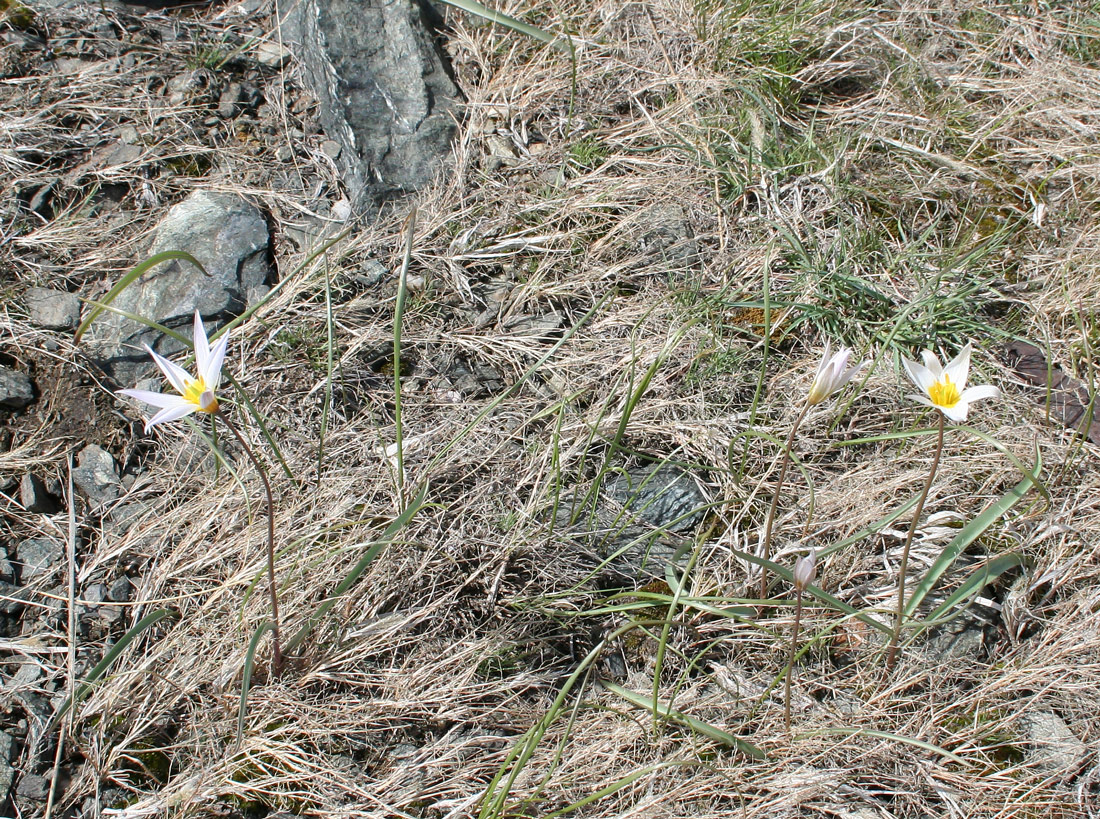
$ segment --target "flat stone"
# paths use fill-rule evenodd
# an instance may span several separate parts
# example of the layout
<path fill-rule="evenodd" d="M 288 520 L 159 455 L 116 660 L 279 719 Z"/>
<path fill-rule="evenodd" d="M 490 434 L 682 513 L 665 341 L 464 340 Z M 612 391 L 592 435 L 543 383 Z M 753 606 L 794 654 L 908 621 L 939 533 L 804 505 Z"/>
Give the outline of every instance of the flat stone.
<path fill-rule="evenodd" d="M 8 582 L 4 581 L 0 581 L 0 614 L 11 616 L 17 615 L 22 611 L 25 606 L 27 594 L 27 590 Z"/>
<path fill-rule="evenodd" d="M 28 774 L 23 776 L 16 790 L 17 796 L 30 801 L 43 802 L 48 799 L 50 784 L 49 780 L 42 776 L 35 774 Z"/>
<path fill-rule="evenodd" d="M 47 288 L 33 287 L 26 292 L 24 299 L 31 323 L 43 329 L 62 331 L 75 330 L 79 323 L 81 312 L 81 302 L 76 294 Z"/>
<path fill-rule="evenodd" d="M 1069 778 L 1075 775 L 1088 752 L 1088 748 L 1083 741 L 1077 738 L 1061 718 L 1052 712 L 1041 712 L 1027 715 L 1023 719 L 1023 725 L 1030 748 L 1028 759 L 1039 772 L 1048 775 L 1058 775 L 1062 778 Z"/>
<path fill-rule="evenodd" d="M 65 563 L 65 548 L 63 544 L 50 538 L 37 537 L 23 540 L 18 546 L 16 563 L 19 569 L 20 580 L 24 583 L 43 577 L 48 577 L 59 571 Z"/>
<path fill-rule="evenodd" d="M 292 56 L 290 51 L 279 43 L 273 42 L 261 42 L 257 47 L 255 53 L 255 59 L 262 65 L 269 68 L 280 69 L 286 66 Z"/>
<path fill-rule="evenodd" d="M 139 500 L 119 503 L 111 507 L 106 518 L 113 531 L 118 534 L 124 534 L 130 530 L 134 524 L 141 520 L 142 516 L 150 512 L 151 506 L 146 502 Z"/>
<path fill-rule="evenodd" d="M 268 262 L 269 234 L 263 212 L 236 195 L 199 190 L 172 208 L 159 226 L 145 257 L 171 250 L 187 251 L 202 264 L 208 276 L 184 260 L 171 260 L 158 265 L 121 292 L 113 304 L 121 310 L 151 319 L 190 337 L 194 311 L 198 310 L 204 319 L 208 334 L 245 310 L 248 290 L 264 283 L 271 270 Z M 119 383 L 132 384 L 156 369 L 143 346 L 148 345 L 167 357 L 186 349 L 182 343 L 116 313 L 104 313 L 91 325 L 87 339 L 104 367 Z"/>
<path fill-rule="evenodd" d="M 11 562 L 8 558 L 8 550 L 0 546 L 0 581 L 11 583 L 14 582 L 15 576 L 14 568 Z"/>
<path fill-rule="evenodd" d="M 49 493 L 45 484 L 41 479 L 31 473 L 25 473 L 21 479 L 20 484 L 20 501 L 25 510 L 29 512 L 51 514 L 59 510 L 60 506 L 56 499 Z"/>
<path fill-rule="evenodd" d="M 678 467 L 665 464 L 636 467 L 607 475 L 594 513 L 581 514 L 573 524 L 569 519 L 572 504 L 564 499 L 559 506 L 557 524 L 587 538 L 598 558 L 605 560 L 614 573 L 637 579 L 660 578 L 680 547 L 689 541 L 684 537 L 704 518 L 706 499 L 691 474 Z"/>
<path fill-rule="evenodd" d="M 98 509 L 118 499 L 123 491 L 114 458 L 107 451 L 94 444 L 85 447 L 78 455 L 78 466 L 72 471 L 73 481 L 80 494 L 86 498 L 94 509 Z"/>
<path fill-rule="evenodd" d="M 674 203 L 666 203 L 656 205 L 639 216 L 644 225 L 644 232 L 639 241 L 639 251 L 643 254 L 666 267 L 677 268 L 689 267 L 698 262 L 699 256 L 698 244 L 682 207 Z"/>
<path fill-rule="evenodd" d="M 0 406 L 15 409 L 23 409 L 34 401 L 34 384 L 27 375 L 7 367 L 0 366 Z"/>
<path fill-rule="evenodd" d="M 109 587 L 107 593 L 107 599 L 112 602 L 121 603 L 128 602 L 131 597 L 133 589 L 133 585 L 129 578 L 125 576 L 121 576 L 112 582 Z"/>
<path fill-rule="evenodd" d="M 104 602 L 108 599 L 108 587 L 102 583 L 96 583 L 88 587 L 84 592 L 82 596 L 83 601 L 94 606 Z"/>

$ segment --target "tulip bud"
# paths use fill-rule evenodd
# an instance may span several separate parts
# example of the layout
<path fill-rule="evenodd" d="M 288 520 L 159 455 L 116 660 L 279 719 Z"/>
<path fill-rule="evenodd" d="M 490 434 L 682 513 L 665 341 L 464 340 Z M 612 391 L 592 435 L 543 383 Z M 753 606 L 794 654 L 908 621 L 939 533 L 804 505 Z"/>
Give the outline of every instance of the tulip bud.
<path fill-rule="evenodd" d="M 812 548 L 806 556 L 798 558 L 794 566 L 793 575 L 795 587 L 799 592 L 803 591 L 807 585 L 813 583 L 816 577 L 816 550 Z"/>

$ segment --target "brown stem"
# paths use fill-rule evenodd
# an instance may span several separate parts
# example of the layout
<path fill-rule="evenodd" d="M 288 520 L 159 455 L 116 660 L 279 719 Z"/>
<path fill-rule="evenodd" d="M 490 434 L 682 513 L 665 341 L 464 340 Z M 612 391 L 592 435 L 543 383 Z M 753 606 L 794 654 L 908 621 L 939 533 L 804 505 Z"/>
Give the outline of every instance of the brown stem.
<path fill-rule="evenodd" d="M 783 457 L 777 482 L 772 498 L 766 522 L 762 551 L 762 557 L 765 561 L 770 559 L 770 550 L 773 527 L 779 499 L 790 461 L 790 454 L 795 436 L 811 405 L 806 402 L 793 424 L 789 433 L 783 452 Z M 762 601 L 767 598 L 768 576 L 767 567 L 761 566 L 761 576 L 760 597 Z"/>
<path fill-rule="evenodd" d="M 235 436 L 262 479 L 266 495 L 268 518 L 267 562 L 269 593 L 272 613 L 273 653 L 273 668 L 275 675 L 280 675 L 282 668 L 282 659 L 280 637 L 280 623 L 274 566 L 275 556 L 274 511 L 272 493 L 266 471 L 241 433 L 220 408 L 215 414 Z"/>
<path fill-rule="evenodd" d="M 916 506 L 910 527 L 905 540 L 899 571 L 899 588 L 895 622 L 887 654 L 886 665 L 888 671 L 893 669 L 898 651 L 898 643 L 904 615 L 904 607 L 907 565 L 912 541 L 929 492 L 938 467 L 943 447 L 945 420 L 943 412 L 937 412 L 939 418 L 937 443 L 931 468 Z"/>
<path fill-rule="evenodd" d="M 787 670 L 785 682 L 784 711 L 785 730 L 790 734 L 791 722 L 791 679 L 793 675 L 797 642 L 800 629 L 800 623 L 802 611 L 802 602 L 803 588 L 796 586 L 796 611 L 795 620 L 792 632 L 787 665 Z"/>

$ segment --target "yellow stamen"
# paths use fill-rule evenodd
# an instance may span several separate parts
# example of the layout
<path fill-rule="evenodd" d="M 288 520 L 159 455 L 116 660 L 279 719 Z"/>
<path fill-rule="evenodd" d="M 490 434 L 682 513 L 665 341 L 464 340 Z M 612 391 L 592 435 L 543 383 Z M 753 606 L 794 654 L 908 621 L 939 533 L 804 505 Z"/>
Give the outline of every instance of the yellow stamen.
<path fill-rule="evenodd" d="M 959 401 L 961 396 L 956 386 L 952 384 L 948 375 L 944 374 L 942 383 L 937 382 L 930 387 L 928 391 L 930 400 L 937 406 L 948 408 L 954 407 Z"/>
<path fill-rule="evenodd" d="M 218 408 L 218 403 L 212 392 L 206 386 L 203 378 L 198 378 L 188 382 L 182 396 L 191 403 L 195 404 L 199 411 L 210 413 L 215 413 Z"/>

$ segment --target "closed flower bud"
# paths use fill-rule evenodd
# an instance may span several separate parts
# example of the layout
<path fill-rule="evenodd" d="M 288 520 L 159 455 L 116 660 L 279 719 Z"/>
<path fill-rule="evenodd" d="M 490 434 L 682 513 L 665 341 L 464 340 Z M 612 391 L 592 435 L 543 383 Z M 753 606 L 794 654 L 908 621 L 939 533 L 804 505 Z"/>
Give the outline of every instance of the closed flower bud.
<path fill-rule="evenodd" d="M 816 550 L 811 548 L 808 554 L 798 559 L 795 564 L 793 572 L 794 583 L 797 590 L 801 592 L 805 589 L 807 585 L 812 584 L 816 578 Z"/>

